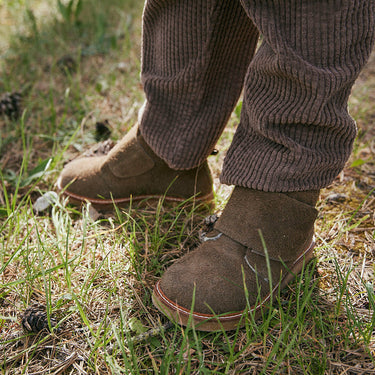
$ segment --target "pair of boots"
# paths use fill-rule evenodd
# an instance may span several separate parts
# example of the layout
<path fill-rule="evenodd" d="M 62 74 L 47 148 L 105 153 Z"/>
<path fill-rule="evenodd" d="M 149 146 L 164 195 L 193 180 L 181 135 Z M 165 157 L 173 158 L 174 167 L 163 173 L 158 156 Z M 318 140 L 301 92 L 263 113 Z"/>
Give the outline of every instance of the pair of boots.
<path fill-rule="evenodd" d="M 320 191 L 310 191 L 286 193 L 271 193 L 239 187 L 235 187 L 231 197 L 220 218 L 199 247 L 174 263 L 155 286 L 152 299 L 156 307 L 171 319 L 185 325 L 191 320 L 198 330 L 212 331 L 221 329 L 230 330 L 244 324 L 243 313 L 246 308 L 250 308 L 258 316 L 263 305 L 271 300 L 279 288 L 284 288 L 312 257 L 314 244 L 313 233 L 317 213 L 315 206 Z M 194 169 L 182 171 L 173 170 L 150 149 L 137 129 L 133 128 L 122 141 L 105 156 L 78 159 L 66 165 L 56 184 L 73 202 L 80 203 L 88 201 L 100 210 L 107 210 L 114 204 L 121 205 L 131 201 L 164 196 L 166 200 L 182 202 L 194 195 L 196 201 L 209 203 L 213 197 L 211 173 L 206 162 Z"/>

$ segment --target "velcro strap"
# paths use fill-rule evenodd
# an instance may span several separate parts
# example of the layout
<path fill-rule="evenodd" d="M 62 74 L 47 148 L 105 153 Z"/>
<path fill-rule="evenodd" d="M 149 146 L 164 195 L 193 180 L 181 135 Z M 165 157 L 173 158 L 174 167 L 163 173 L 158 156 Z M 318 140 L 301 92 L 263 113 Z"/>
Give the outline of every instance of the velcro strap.
<path fill-rule="evenodd" d="M 107 164 L 113 174 L 117 177 L 122 178 L 135 177 L 147 172 L 154 167 L 155 163 L 153 159 L 147 153 L 142 146 L 137 138 L 137 127 L 133 127 L 127 134 L 123 140 L 111 150 L 108 156 L 106 164 Z"/>

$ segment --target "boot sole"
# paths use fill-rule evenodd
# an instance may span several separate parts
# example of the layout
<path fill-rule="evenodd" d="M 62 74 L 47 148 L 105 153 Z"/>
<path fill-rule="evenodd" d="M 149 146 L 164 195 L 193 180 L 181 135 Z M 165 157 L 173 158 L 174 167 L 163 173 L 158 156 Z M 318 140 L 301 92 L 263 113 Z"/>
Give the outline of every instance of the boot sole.
<path fill-rule="evenodd" d="M 240 312 L 220 315 L 207 314 L 203 314 L 189 310 L 170 300 L 162 291 L 160 285 L 160 281 L 158 281 L 153 292 L 152 299 L 154 306 L 171 320 L 183 326 L 193 325 L 198 331 L 228 331 L 243 327 L 245 324 L 244 310 Z M 249 314 L 253 314 L 256 321 L 261 315 L 262 309 L 268 303 L 275 299 L 278 289 L 284 289 L 290 281 L 291 281 L 300 273 L 304 266 L 308 264 L 314 257 L 313 250 L 316 242 L 312 241 L 311 245 L 297 259 L 294 263 L 290 273 L 286 274 L 282 279 L 280 283 L 276 285 L 272 291 L 258 304 L 250 309 Z"/>
<path fill-rule="evenodd" d="M 81 205 L 88 202 L 97 210 L 101 212 L 108 212 L 113 211 L 115 206 L 122 208 L 129 206 L 132 202 L 138 204 L 144 202 L 151 203 L 158 203 L 162 198 L 163 202 L 177 205 L 186 202 L 186 205 L 205 205 L 212 210 L 214 206 L 213 202 L 214 198 L 213 192 L 201 197 L 201 196 L 189 199 L 190 198 L 182 198 L 163 195 L 145 195 L 133 196 L 125 198 L 107 199 L 102 199 L 90 198 L 73 193 L 66 190 L 62 193 L 69 198 L 69 202 L 76 205 Z"/>

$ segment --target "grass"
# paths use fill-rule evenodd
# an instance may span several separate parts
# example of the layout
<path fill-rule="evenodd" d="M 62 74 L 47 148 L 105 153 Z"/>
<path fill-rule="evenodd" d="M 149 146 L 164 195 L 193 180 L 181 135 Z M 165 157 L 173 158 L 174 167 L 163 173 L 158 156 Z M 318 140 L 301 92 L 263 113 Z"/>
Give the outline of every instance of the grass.
<path fill-rule="evenodd" d="M 287 289 L 279 293 L 275 303 L 263 312 L 263 318 L 258 322 L 248 319 L 245 327 L 234 332 L 205 333 L 169 324 L 151 304 L 151 288 L 172 262 L 197 245 L 202 222 L 201 212 L 179 206 L 169 210 L 163 204 L 119 210 L 113 216 L 98 216 L 88 207 L 78 210 L 67 205 L 63 198 L 47 210 L 37 214 L 32 207 L 38 197 L 51 190 L 64 162 L 96 144 L 95 122 L 108 120 L 113 140 L 119 139 L 135 122 L 144 97 L 139 84 L 141 3 L 132 0 L 103 2 L 97 0 L 54 2 L 43 0 L 5 2 L 0 2 L 0 13 L 5 22 L 0 27 L 1 68 L 0 93 L 21 91 L 23 95 L 23 114 L 18 120 L 0 117 L 0 371 L 4 374 L 115 374 L 119 373 L 194 374 L 370 374 L 375 372 L 374 217 L 374 123 L 375 61 L 373 57 L 355 85 L 350 102 L 350 109 L 360 129 L 352 157 L 345 169 L 330 186 L 321 193 L 316 231 L 317 238 L 316 259 Z M 218 144 L 219 154 L 210 157 L 209 162 L 215 178 L 216 200 L 219 210 L 223 208 L 232 188 L 218 184 L 218 177 L 224 155 L 238 123 L 239 104 Z M 52 334 L 45 330 L 38 334 L 24 333 L 21 320 L 25 310 L 35 302 L 45 307 Z"/>

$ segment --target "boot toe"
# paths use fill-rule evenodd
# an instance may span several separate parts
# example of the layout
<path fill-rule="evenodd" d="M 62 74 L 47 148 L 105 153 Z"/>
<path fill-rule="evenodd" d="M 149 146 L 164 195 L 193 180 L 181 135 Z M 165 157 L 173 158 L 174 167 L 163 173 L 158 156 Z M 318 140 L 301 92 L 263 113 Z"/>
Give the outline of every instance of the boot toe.
<path fill-rule="evenodd" d="M 108 187 L 103 176 L 100 172 L 100 167 L 105 157 L 92 157 L 88 158 L 81 158 L 74 160 L 66 165 L 60 175 L 56 183 L 58 190 L 64 190 L 65 195 L 75 197 L 80 200 L 91 199 L 98 199 L 101 197 L 109 198 L 105 196 L 109 194 Z"/>
<path fill-rule="evenodd" d="M 202 314 L 219 314 L 242 311 L 246 308 L 246 298 L 244 286 L 244 279 L 251 284 L 253 280 L 249 279 L 253 277 L 243 265 L 245 247 L 232 242 L 223 236 L 216 244 L 208 243 L 203 243 L 198 249 L 187 255 L 170 267 L 165 273 L 160 281 L 159 289 L 168 299 L 176 304 L 176 306 Z M 228 252 L 228 244 L 231 248 Z M 223 248 L 227 250 L 223 252 Z"/>

